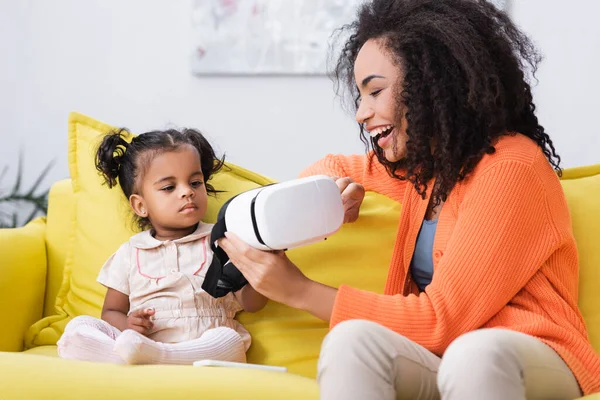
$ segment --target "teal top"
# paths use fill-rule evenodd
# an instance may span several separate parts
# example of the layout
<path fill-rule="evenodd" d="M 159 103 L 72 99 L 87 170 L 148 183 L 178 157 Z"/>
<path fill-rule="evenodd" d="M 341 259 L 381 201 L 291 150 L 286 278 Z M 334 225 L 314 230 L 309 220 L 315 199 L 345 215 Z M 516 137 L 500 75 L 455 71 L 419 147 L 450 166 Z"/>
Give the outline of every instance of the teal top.
<path fill-rule="evenodd" d="M 421 226 L 418 236 L 414 253 L 410 267 L 410 272 L 420 291 L 423 291 L 427 285 L 431 282 L 433 274 L 433 261 L 432 256 L 434 239 L 437 227 L 438 219 L 434 220 L 424 220 Z"/>

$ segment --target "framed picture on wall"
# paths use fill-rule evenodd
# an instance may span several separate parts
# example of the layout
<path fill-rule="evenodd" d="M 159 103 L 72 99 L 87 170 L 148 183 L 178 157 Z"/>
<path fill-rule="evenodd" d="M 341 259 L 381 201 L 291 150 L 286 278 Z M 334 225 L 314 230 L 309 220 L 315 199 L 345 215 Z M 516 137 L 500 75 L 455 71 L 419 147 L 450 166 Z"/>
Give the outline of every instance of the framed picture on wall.
<path fill-rule="evenodd" d="M 193 35 L 193 51 L 191 63 L 192 73 L 199 75 L 323 75 L 327 73 L 327 59 L 331 44 L 331 34 L 338 28 L 354 19 L 357 8 L 365 0 L 194 0 L 192 12 Z M 508 0 L 491 0 L 497 7 L 506 8 Z"/>
<path fill-rule="evenodd" d="M 327 56 L 332 32 L 353 19 L 357 7 L 363 0 L 195 0 L 193 4 L 192 18 L 194 39 L 194 51 L 192 57 L 192 70 L 194 74 L 269 74 L 282 74 L 321 75 L 326 73 Z"/>

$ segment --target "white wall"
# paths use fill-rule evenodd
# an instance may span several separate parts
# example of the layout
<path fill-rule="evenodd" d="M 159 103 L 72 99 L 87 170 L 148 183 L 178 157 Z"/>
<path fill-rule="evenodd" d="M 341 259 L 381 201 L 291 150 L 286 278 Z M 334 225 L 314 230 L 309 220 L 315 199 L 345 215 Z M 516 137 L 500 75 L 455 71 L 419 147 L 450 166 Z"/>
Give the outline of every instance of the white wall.
<path fill-rule="evenodd" d="M 54 158 L 57 162 L 49 181 L 67 177 L 67 116 L 73 109 L 111 124 L 128 127 L 135 132 L 163 128 L 170 124 L 200 128 L 221 151 L 225 151 L 230 161 L 277 179 L 293 178 L 311 162 L 330 152 L 357 152 L 363 149 L 352 117 L 342 111 L 334 97 L 332 83 L 327 77 L 239 77 L 197 78 L 190 73 L 189 56 L 192 49 L 191 32 L 191 1 L 155 0 L 27 0 L 0 0 L 0 47 L 2 54 L 0 65 L 0 166 L 15 162 L 19 147 L 24 148 L 28 181 L 32 180 L 47 161 Z"/>
<path fill-rule="evenodd" d="M 510 0 L 510 11 L 514 21 L 532 38 L 545 58 L 541 65 L 537 75 L 539 83 L 534 92 L 540 123 L 546 128 L 563 160 L 563 166 L 567 167 L 600 163 L 600 125 L 597 121 L 600 114 L 600 0 Z"/>
<path fill-rule="evenodd" d="M 0 0 L 0 157 L 0 166 L 15 163 L 20 147 L 25 151 L 26 181 L 31 182 L 48 160 L 58 161 L 47 182 L 67 177 L 67 118 L 69 111 L 76 110 L 112 124 L 126 126 L 136 132 L 165 127 L 169 124 L 195 127 L 204 131 L 221 150 L 226 150 L 229 160 L 277 179 L 291 179 L 304 167 L 328 152 L 361 152 L 362 148 L 352 116 L 342 113 L 334 96 L 331 82 L 325 77 L 200 78 L 191 76 L 188 59 L 192 47 L 190 18 L 191 0 Z M 600 66 L 600 2 L 593 0 L 512 0 L 511 11 L 515 19 L 535 40 L 546 57 L 538 76 L 540 82 L 535 91 L 540 120 L 554 140 L 566 167 L 600 162 L 600 131 L 595 122 L 599 106 L 600 79 L 597 72 Z"/>

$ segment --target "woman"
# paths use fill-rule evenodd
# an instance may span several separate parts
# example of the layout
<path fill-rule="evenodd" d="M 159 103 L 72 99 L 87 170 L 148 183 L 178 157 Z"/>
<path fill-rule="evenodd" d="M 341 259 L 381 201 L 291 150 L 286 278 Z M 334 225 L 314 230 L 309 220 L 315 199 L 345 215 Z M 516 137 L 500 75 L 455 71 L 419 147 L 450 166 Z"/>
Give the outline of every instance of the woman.
<path fill-rule="evenodd" d="M 483 0 L 374 0 L 361 7 L 357 20 L 345 28 L 349 35 L 335 69 L 337 81 L 347 85 L 355 101 L 357 119 L 364 139 L 367 132 L 372 151 L 362 156 L 329 156 L 304 171 L 304 175 L 323 173 L 336 177 L 344 198 L 347 223 L 357 218 L 365 190 L 377 191 L 401 202 L 403 210 L 384 294 L 370 293 L 345 286 L 335 289 L 307 279 L 282 253 L 271 254 L 252 249 L 231 234 L 220 244 L 257 291 L 274 300 L 307 311 L 330 322 L 332 330 L 325 339 L 320 356 L 318 378 L 322 399 L 571 399 L 600 390 L 600 360 L 588 340 L 584 321 L 577 307 L 578 257 L 566 201 L 557 176 L 560 160 L 548 135 L 538 122 L 525 67 L 535 71 L 539 58 L 530 42 L 505 15 Z"/>

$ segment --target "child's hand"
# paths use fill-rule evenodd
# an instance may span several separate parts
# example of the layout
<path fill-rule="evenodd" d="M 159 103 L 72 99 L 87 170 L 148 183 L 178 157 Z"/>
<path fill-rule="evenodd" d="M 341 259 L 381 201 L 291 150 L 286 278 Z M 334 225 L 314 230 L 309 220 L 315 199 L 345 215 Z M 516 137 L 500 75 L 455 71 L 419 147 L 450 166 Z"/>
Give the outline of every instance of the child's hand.
<path fill-rule="evenodd" d="M 127 329 L 131 329 L 137 331 L 137 332 L 147 336 L 151 331 L 153 327 L 153 323 L 151 317 L 155 314 L 155 310 L 152 308 L 146 308 L 144 309 L 140 309 L 133 312 L 128 316 L 127 321 Z"/>

